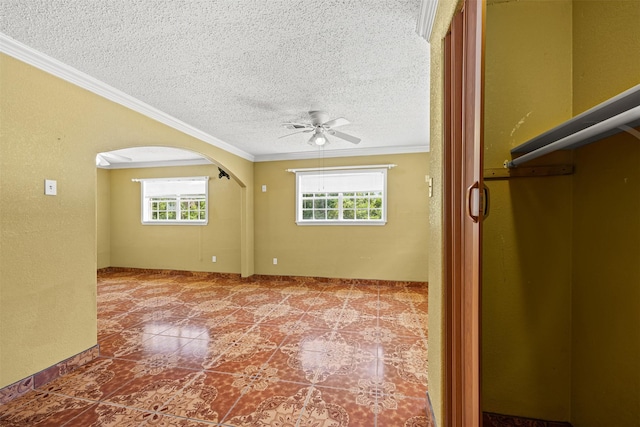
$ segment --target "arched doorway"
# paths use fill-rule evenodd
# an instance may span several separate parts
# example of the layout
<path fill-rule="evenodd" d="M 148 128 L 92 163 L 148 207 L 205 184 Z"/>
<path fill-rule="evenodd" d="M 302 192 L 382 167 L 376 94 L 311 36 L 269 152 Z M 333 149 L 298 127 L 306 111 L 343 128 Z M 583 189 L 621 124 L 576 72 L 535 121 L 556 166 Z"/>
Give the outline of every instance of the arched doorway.
<path fill-rule="evenodd" d="M 96 154 L 97 178 L 96 204 L 97 234 L 97 268 L 115 267 L 231 273 L 242 273 L 242 202 L 244 186 L 231 172 L 226 170 L 214 160 L 194 151 L 173 147 L 146 146 L 125 148 Z M 207 203 L 201 202 L 206 214 L 206 221 L 197 222 L 183 221 L 144 221 L 143 211 L 142 182 L 184 179 L 190 177 L 206 177 Z M 156 208 L 167 209 L 167 204 L 157 197 Z M 173 209 L 180 209 L 180 204 L 172 203 Z"/>

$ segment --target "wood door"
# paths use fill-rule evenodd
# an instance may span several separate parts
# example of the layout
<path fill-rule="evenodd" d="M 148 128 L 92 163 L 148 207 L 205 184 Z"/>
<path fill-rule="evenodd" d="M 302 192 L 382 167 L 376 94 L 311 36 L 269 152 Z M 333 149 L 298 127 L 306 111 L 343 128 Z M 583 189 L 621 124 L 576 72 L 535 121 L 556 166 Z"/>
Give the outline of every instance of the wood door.
<path fill-rule="evenodd" d="M 481 284 L 481 264 L 482 208 L 485 204 L 482 179 L 483 163 L 482 155 L 484 28 L 485 0 L 465 0 L 462 9 L 453 18 L 449 32 L 445 39 L 445 124 L 444 174 L 445 208 L 445 254 L 446 258 L 445 291 L 446 362 L 445 383 L 445 419 L 443 425 L 455 427 L 481 426 L 480 380 Z"/>

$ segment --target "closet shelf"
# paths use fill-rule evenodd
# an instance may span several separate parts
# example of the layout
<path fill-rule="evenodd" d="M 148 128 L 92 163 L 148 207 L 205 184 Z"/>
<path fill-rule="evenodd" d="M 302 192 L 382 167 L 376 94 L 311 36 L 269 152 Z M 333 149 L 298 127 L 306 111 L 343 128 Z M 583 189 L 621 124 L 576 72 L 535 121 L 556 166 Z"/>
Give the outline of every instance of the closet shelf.
<path fill-rule="evenodd" d="M 513 160 L 504 162 L 505 168 L 512 168 L 541 156 L 557 150 L 572 149 L 600 140 L 625 130 L 630 131 L 635 127 L 640 126 L 640 84 L 639 84 L 561 124 L 550 130 L 512 149 L 510 155 L 521 155 Z"/>

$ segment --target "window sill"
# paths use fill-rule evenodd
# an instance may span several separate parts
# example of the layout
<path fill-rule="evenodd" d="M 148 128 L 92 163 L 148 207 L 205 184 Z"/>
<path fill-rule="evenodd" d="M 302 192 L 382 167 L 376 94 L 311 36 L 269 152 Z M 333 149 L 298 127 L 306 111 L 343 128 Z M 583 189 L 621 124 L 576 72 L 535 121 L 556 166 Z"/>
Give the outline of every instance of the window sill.
<path fill-rule="evenodd" d="M 386 219 L 381 221 L 296 221 L 296 224 L 300 226 L 382 226 L 386 225 Z"/>
<path fill-rule="evenodd" d="M 142 225 L 178 225 L 182 226 L 207 225 L 209 221 L 142 221 Z"/>

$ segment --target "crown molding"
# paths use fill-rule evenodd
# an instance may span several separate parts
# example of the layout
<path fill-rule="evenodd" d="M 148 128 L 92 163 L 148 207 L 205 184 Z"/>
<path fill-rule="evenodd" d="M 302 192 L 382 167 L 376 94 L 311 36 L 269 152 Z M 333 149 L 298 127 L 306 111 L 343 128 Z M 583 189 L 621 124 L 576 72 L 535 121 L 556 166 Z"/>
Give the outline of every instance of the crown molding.
<path fill-rule="evenodd" d="M 421 0 L 419 15 L 417 20 L 416 31 L 418 35 L 419 35 L 429 42 L 435 20 L 437 10 L 438 6 L 438 0 Z"/>
<path fill-rule="evenodd" d="M 112 163 L 106 166 L 97 165 L 98 168 L 103 169 L 128 169 L 141 168 L 164 167 L 192 166 L 205 165 L 210 165 L 215 166 L 215 164 L 207 159 L 204 158 L 200 159 L 193 159 L 171 160 L 158 161 L 138 162 L 130 162 Z"/>
<path fill-rule="evenodd" d="M 64 80 L 157 121 L 182 132 L 247 160 L 254 161 L 254 156 L 204 132 L 133 97 L 121 91 L 110 86 L 103 82 L 34 49 L 0 32 L 0 52 L 4 53 L 26 63 Z"/>
<path fill-rule="evenodd" d="M 361 148 L 334 150 L 326 150 L 323 152 L 319 150 L 300 152 L 259 155 L 255 155 L 255 162 L 283 161 L 290 160 L 317 159 L 320 154 L 325 158 L 350 157 L 363 156 L 406 154 L 429 152 L 429 145 L 422 145 L 420 146 L 386 147 L 368 148 Z"/>
<path fill-rule="evenodd" d="M 202 131 L 135 98 L 93 77 L 36 50 L 0 32 L 0 52 L 8 55 L 77 86 L 139 113 L 168 126 L 237 156 L 253 162 L 262 162 L 288 160 L 314 159 L 318 157 L 318 150 L 299 152 L 253 155 Z M 366 148 L 362 147 L 350 149 L 330 150 L 325 150 L 323 156 L 329 158 L 416 153 L 429 152 L 429 144 L 419 146 L 389 147 Z M 108 169 L 115 169 L 137 167 L 150 167 L 179 166 L 209 163 L 183 163 L 184 161 L 150 162 L 143 162 L 129 163 L 125 166 L 110 166 L 101 168 Z"/>

